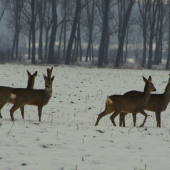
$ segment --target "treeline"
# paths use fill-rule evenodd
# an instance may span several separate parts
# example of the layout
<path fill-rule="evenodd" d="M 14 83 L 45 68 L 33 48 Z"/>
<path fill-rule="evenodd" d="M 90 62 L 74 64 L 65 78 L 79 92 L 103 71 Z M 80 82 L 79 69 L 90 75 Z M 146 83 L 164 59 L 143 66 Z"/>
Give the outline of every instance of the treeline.
<path fill-rule="evenodd" d="M 50 64 L 55 63 L 76 64 L 77 62 L 88 61 L 100 67 L 112 63 L 114 67 L 118 68 L 128 61 L 126 59 L 133 57 L 135 62 L 146 68 L 151 69 L 153 64 L 158 65 L 162 63 L 163 59 L 166 60 L 166 69 L 169 69 L 170 47 L 170 1 L 160 0 L 1 0 L 0 23 L 5 20 L 5 27 L 7 34 L 0 34 L 0 60 L 14 60 L 22 58 L 26 54 L 33 64 L 39 61 Z M 5 48 L 3 44 L 7 44 Z"/>

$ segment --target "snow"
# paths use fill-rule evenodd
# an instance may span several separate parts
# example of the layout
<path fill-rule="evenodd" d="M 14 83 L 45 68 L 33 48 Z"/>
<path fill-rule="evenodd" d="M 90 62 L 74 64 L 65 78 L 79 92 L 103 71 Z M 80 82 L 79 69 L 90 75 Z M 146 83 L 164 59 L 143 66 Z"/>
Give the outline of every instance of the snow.
<path fill-rule="evenodd" d="M 105 107 L 105 102 L 107 95 L 118 94 L 122 94 L 128 91 L 133 90 L 143 91 L 144 85 L 142 76 L 148 78 L 150 74 L 158 93 L 163 93 L 169 78 L 169 71 L 137 70 L 100 68 L 91 68 L 68 66 L 55 66 L 52 73 L 55 77 L 53 84 L 53 93 L 49 102 L 43 109 L 42 122 L 38 123 L 38 118 L 37 107 L 33 106 L 25 106 L 25 120 L 21 118 L 20 110 L 17 110 L 14 115 L 15 121 L 11 121 L 9 111 L 12 105 L 7 103 L 2 110 L 3 119 L 0 119 L 0 170 L 8 170 L 6 169 L 18 170 L 22 169 L 27 170 L 33 169 L 50 170 L 104 170 L 166 170 L 170 169 L 170 163 L 169 159 L 170 151 L 170 105 L 162 115 L 162 127 L 157 129 L 156 125 L 155 114 L 152 112 L 147 112 L 149 116 L 143 128 L 132 127 L 132 114 L 126 115 L 126 128 L 119 127 L 118 115 L 115 120 L 117 125 L 115 128 L 109 119 L 111 115 L 106 116 L 101 119 L 98 126 L 94 126 L 96 120 L 99 113 L 103 111 Z M 44 89 L 43 73 L 46 75 L 46 69 L 52 66 L 14 65 L 5 64 L 0 66 L 0 72 L 1 86 L 20 87 L 26 87 L 27 83 L 27 76 L 26 69 L 33 73 L 38 70 L 38 75 L 35 80 L 35 89 Z M 138 113 L 137 118 L 137 127 L 143 122 L 144 117 Z"/>

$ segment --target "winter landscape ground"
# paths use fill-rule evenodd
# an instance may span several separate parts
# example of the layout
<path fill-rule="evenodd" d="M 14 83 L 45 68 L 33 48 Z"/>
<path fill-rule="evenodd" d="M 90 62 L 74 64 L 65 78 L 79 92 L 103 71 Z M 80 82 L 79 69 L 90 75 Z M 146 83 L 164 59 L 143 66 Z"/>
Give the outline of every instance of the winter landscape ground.
<path fill-rule="evenodd" d="M 144 128 L 132 127 L 132 114 L 126 115 L 126 128 L 118 127 L 118 116 L 116 120 L 117 127 L 114 127 L 109 119 L 111 115 L 106 116 L 100 121 L 98 126 L 94 126 L 96 120 L 99 113 L 103 111 L 105 107 L 105 102 L 107 95 L 118 94 L 122 94 L 131 90 L 138 90 L 143 91 L 144 85 L 142 76 L 148 77 L 150 74 L 158 93 L 163 93 L 169 78 L 169 71 L 138 70 L 98 68 L 89 68 L 61 66 L 57 66 L 53 68 L 53 74 L 55 77 L 53 84 L 53 94 L 48 104 L 43 108 L 42 123 L 38 122 L 37 108 L 34 106 L 25 106 L 25 120 L 21 118 L 20 110 L 17 110 L 14 115 L 15 121 L 11 122 L 9 110 L 13 105 L 7 104 L 2 110 L 3 119 L 0 119 L 0 170 L 31 170 L 123 170 L 170 170 L 170 104 L 165 112 L 162 112 L 162 127 L 157 129 L 156 124 L 154 112 L 147 112 L 149 116 Z M 5 64 L 0 67 L 0 73 L 1 86 L 19 87 L 26 87 L 27 83 L 27 76 L 26 69 L 32 73 L 38 70 L 38 75 L 35 81 L 34 89 L 43 89 L 44 85 L 43 74 L 46 74 L 46 69 L 52 66 L 12 65 Z M 144 117 L 138 113 L 137 118 L 138 127 L 143 121 Z"/>

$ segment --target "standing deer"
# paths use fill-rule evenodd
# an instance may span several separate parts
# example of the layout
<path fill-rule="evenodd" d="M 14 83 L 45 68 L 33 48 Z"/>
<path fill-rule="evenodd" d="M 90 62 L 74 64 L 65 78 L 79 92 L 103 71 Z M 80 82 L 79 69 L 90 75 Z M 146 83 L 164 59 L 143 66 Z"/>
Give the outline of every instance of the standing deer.
<path fill-rule="evenodd" d="M 41 121 L 41 117 L 42 111 L 43 106 L 47 105 L 52 95 L 52 83 L 54 79 L 54 75 L 51 79 L 51 75 L 53 68 L 53 66 L 51 69 L 47 69 L 47 78 L 44 74 L 43 76 L 45 83 L 45 87 L 44 91 L 43 89 L 38 90 L 32 89 L 19 89 L 11 93 L 11 98 L 13 98 L 14 102 L 14 104 L 10 111 L 11 120 L 14 121 L 14 117 L 13 115 L 15 111 L 16 110 L 24 105 L 33 105 L 38 107 L 38 111 L 39 121 Z"/>
<path fill-rule="evenodd" d="M 114 119 L 120 112 L 130 113 L 134 113 L 139 112 L 143 115 L 145 116 L 145 118 L 143 122 L 140 126 L 141 127 L 143 127 L 145 122 L 147 118 L 147 114 L 145 113 L 144 108 L 146 105 L 149 99 L 151 92 L 156 91 L 156 90 L 152 82 L 151 83 L 152 79 L 150 75 L 148 79 L 148 81 L 144 76 L 143 79 L 145 83 L 144 92 L 141 93 L 141 95 L 135 96 L 117 95 L 108 96 L 106 100 L 105 109 L 103 112 L 98 115 L 95 126 L 97 126 L 101 118 L 113 112 L 114 110 L 114 112 L 110 118 L 114 126 L 116 126 Z"/>
<path fill-rule="evenodd" d="M 10 103 L 13 104 L 13 99 L 11 97 L 11 93 L 19 88 L 14 88 L 10 87 L 0 86 L 0 104 L 1 102 L 0 107 L 0 118 L 2 118 L 1 111 L 1 110 L 6 103 Z M 35 78 L 37 75 L 37 70 L 32 76 L 31 73 L 27 70 L 28 79 L 27 86 L 26 88 L 29 89 L 33 89 L 34 84 L 35 82 Z M 24 120 L 24 106 L 23 106 L 21 107 L 20 108 L 22 117 Z"/>
<path fill-rule="evenodd" d="M 165 92 L 161 94 L 151 94 L 148 102 L 144 109 L 145 110 L 155 112 L 157 124 L 157 127 L 161 127 L 161 112 L 166 110 L 167 106 L 170 101 L 170 77 L 167 85 L 165 89 Z M 125 127 L 125 116 L 129 113 L 125 113 L 121 112 L 120 115 L 119 125 L 120 125 L 121 127 L 123 122 L 123 127 Z M 134 96 L 141 95 L 142 92 L 136 91 L 131 91 L 124 94 L 126 96 Z M 134 128 L 136 124 L 136 114 L 138 113 L 132 113 L 133 117 L 133 118 Z"/>

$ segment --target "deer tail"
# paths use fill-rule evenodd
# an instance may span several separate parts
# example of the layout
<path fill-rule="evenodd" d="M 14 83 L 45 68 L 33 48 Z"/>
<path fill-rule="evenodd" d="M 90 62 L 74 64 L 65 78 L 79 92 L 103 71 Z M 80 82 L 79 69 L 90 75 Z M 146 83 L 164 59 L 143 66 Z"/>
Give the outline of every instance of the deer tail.
<path fill-rule="evenodd" d="M 114 102 L 108 97 L 110 96 L 107 96 L 106 103 L 106 105 L 112 104 Z"/>
<path fill-rule="evenodd" d="M 14 99 L 16 98 L 16 95 L 12 93 L 11 94 L 11 98 Z"/>

